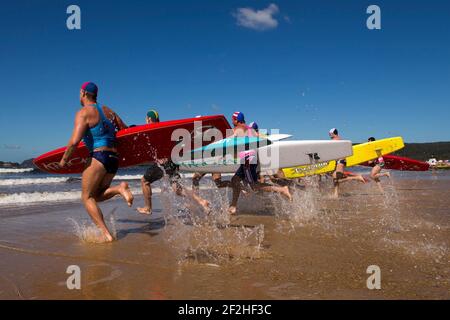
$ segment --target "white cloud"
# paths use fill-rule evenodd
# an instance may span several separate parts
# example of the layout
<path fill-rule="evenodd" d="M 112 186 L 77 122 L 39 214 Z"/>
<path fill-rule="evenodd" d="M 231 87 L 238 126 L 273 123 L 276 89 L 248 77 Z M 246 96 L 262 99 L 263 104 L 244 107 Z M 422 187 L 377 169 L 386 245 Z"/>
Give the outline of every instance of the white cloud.
<path fill-rule="evenodd" d="M 274 15 L 278 14 L 279 10 L 278 6 L 272 3 L 266 8 L 261 10 L 257 10 L 250 8 L 238 8 L 236 12 L 232 14 L 237 19 L 237 25 L 240 26 L 260 31 L 262 31 L 276 28 L 278 25 L 278 21 L 274 17 Z"/>

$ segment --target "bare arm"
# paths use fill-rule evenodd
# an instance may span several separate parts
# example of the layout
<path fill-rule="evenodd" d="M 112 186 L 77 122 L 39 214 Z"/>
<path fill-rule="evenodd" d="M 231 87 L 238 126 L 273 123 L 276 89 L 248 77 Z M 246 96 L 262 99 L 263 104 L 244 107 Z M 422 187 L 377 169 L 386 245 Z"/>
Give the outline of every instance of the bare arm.
<path fill-rule="evenodd" d="M 60 162 L 60 167 L 64 167 L 67 162 L 75 149 L 78 145 L 82 139 L 84 134 L 88 128 L 88 124 L 86 115 L 84 110 L 80 110 L 76 115 L 75 119 L 75 123 L 72 135 L 69 141 L 65 152 Z"/>
<path fill-rule="evenodd" d="M 103 106 L 103 110 L 105 114 L 106 117 L 112 122 L 115 127 L 117 131 L 128 128 L 128 127 L 118 115 L 112 110 L 106 106 Z"/>

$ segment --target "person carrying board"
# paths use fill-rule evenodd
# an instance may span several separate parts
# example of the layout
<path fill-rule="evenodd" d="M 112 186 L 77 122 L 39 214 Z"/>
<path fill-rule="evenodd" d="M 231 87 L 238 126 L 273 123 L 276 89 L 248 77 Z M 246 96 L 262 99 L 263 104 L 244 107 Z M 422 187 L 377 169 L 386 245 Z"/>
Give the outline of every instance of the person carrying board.
<path fill-rule="evenodd" d="M 372 168 L 370 175 L 370 177 L 377 185 L 381 193 L 385 192 L 384 191 L 382 185 L 381 187 L 380 177 L 386 176 L 386 177 L 390 178 L 390 173 L 388 172 L 381 172 L 382 168 L 383 168 L 385 163 L 384 158 L 381 156 L 376 159 L 371 161 L 368 161 L 368 163 Z M 370 137 L 369 139 L 368 137 L 368 142 L 372 142 L 376 140 L 374 137 Z"/>
<path fill-rule="evenodd" d="M 247 150 L 239 153 L 241 163 L 239 168 L 231 180 L 233 191 L 232 199 L 228 210 L 230 214 L 236 214 L 237 210 L 237 204 L 240 193 L 243 190 L 242 185 L 249 186 L 252 190 L 259 191 L 279 193 L 292 201 L 292 198 L 288 186 L 282 187 L 260 182 L 260 179 L 258 171 L 257 154 L 256 150 Z M 234 128 L 234 136 L 238 137 L 242 137 L 246 136 L 250 137 L 259 135 L 254 128 L 246 125 L 244 114 L 241 112 L 235 112 L 232 117 Z"/>
<path fill-rule="evenodd" d="M 82 139 L 90 153 L 90 157 L 86 166 L 82 174 L 82 201 L 89 215 L 102 232 L 107 242 L 110 242 L 114 240 L 104 221 L 103 215 L 98 205 L 98 203 L 112 198 L 117 195 L 121 195 L 129 206 L 132 206 L 134 198 L 126 181 L 114 186 L 111 186 L 112 181 L 118 170 L 119 160 L 116 145 L 116 130 L 120 130 L 127 127 L 117 114 L 106 106 L 102 106 L 97 102 L 98 86 L 91 82 L 86 82 L 81 86 L 80 93 L 80 102 L 82 107 L 76 114 L 73 132 L 63 156 L 59 163 L 60 168 L 64 168 L 73 152 Z"/>
<path fill-rule="evenodd" d="M 363 175 L 355 174 L 350 175 L 345 173 L 346 161 L 345 159 L 340 159 L 336 161 L 336 168 L 332 175 L 333 179 L 334 187 L 334 191 L 333 198 L 338 198 L 339 194 L 339 185 L 340 183 L 352 180 L 357 180 L 363 183 L 367 181 L 361 176 Z M 341 139 L 336 128 L 332 128 L 329 132 L 329 137 L 333 140 L 337 141 Z"/>
<path fill-rule="evenodd" d="M 231 181 L 227 180 L 222 180 L 222 176 L 221 173 L 212 173 L 212 179 L 215 184 L 217 188 L 227 188 L 232 187 Z M 198 194 L 200 189 L 200 182 L 201 180 L 207 173 L 194 172 L 192 179 L 192 190 Z M 233 129 L 233 133 L 235 131 L 234 130 L 235 126 Z M 232 121 L 233 123 L 234 125 L 234 121 Z"/>
<path fill-rule="evenodd" d="M 191 198 L 207 212 L 209 212 L 210 203 L 206 200 L 200 197 L 198 194 L 183 187 L 181 183 L 181 177 L 179 173 L 178 166 L 173 163 L 170 159 L 159 159 L 155 162 L 151 162 L 141 180 L 141 185 L 144 198 L 144 207 L 137 208 L 137 211 L 142 214 L 151 215 L 152 213 L 152 193 L 151 184 L 161 179 L 166 173 L 169 178 L 169 182 L 174 192 L 179 196 Z M 160 123 L 159 114 L 156 110 L 149 110 L 146 115 L 146 123 L 149 124 Z"/>

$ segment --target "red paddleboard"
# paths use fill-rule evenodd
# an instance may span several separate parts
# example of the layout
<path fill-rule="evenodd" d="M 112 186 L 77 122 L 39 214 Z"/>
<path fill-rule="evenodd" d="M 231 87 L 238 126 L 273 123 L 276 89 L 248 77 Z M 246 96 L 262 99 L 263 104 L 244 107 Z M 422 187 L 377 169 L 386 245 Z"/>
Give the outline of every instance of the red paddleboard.
<path fill-rule="evenodd" d="M 219 130 L 225 138 L 226 130 L 231 128 L 228 122 L 223 115 L 217 115 L 168 121 L 152 124 L 141 125 L 121 130 L 116 134 L 118 143 L 119 163 L 119 167 L 128 167 L 156 160 L 157 159 L 170 158 L 173 147 L 179 142 L 177 141 L 172 141 L 172 133 L 177 129 L 185 129 L 190 132 L 191 142 L 200 135 L 200 139 L 204 131 L 215 128 Z M 57 165 L 61 159 L 67 147 L 60 148 L 41 155 L 33 160 L 34 164 L 40 169 L 47 172 L 60 174 L 77 173 L 81 173 L 84 169 L 89 158 L 89 152 L 82 141 L 76 149 L 67 163 L 66 167 L 61 169 Z M 204 141 L 201 145 L 208 145 L 211 141 Z M 194 122 L 198 123 L 194 129 Z"/>
<path fill-rule="evenodd" d="M 428 163 L 416 160 L 409 158 L 392 155 L 383 156 L 385 163 L 383 169 L 399 170 L 404 171 L 428 171 L 430 167 Z M 370 166 L 366 163 L 363 163 L 364 166 Z"/>
<path fill-rule="evenodd" d="M 412 159 L 411 158 L 401 157 L 393 155 L 387 155 L 383 157 L 385 161 L 385 165 L 384 167 L 385 169 L 389 169 L 407 171 L 428 171 L 430 167 L 428 163 Z"/>

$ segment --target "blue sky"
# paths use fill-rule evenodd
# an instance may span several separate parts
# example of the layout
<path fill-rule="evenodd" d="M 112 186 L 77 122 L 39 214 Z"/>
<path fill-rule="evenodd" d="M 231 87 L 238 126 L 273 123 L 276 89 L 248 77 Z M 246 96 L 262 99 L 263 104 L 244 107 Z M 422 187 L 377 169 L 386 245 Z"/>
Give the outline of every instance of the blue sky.
<path fill-rule="evenodd" d="M 450 3 L 446 1 L 275 1 L 190 1 L 44 1 L 3 1 L 0 10 L 0 131 L 0 160 L 21 161 L 66 144 L 72 129 L 74 115 L 79 107 L 78 95 L 80 85 L 85 81 L 94 81 L 100 86 L 99 101 L 111 107 L 129 124 L 141 124 L 148 107 L 156 106 L 164 120 L 211 114 L 224 114 L 228 117 L 236 110 L 244 112 L 248 121 L 256 120 L 263 128 L 280 128 L 282 132 L 294 134 L 297 139 L 326 139 L 330 127 L 337 127 L 344 137 L 356 142 L 363 141 L 369 136 L 383 137 L 402 135 L 407 142 L 450 141 L 449 121 L 450 117 Z M 366 7 L 375 3 L 381 8 L 382 30 L 367 30 L 366 25 Z M 66 26 L 66 9 L 71 3 L 81 7 L 81 30 L 68 30 Z"/>

